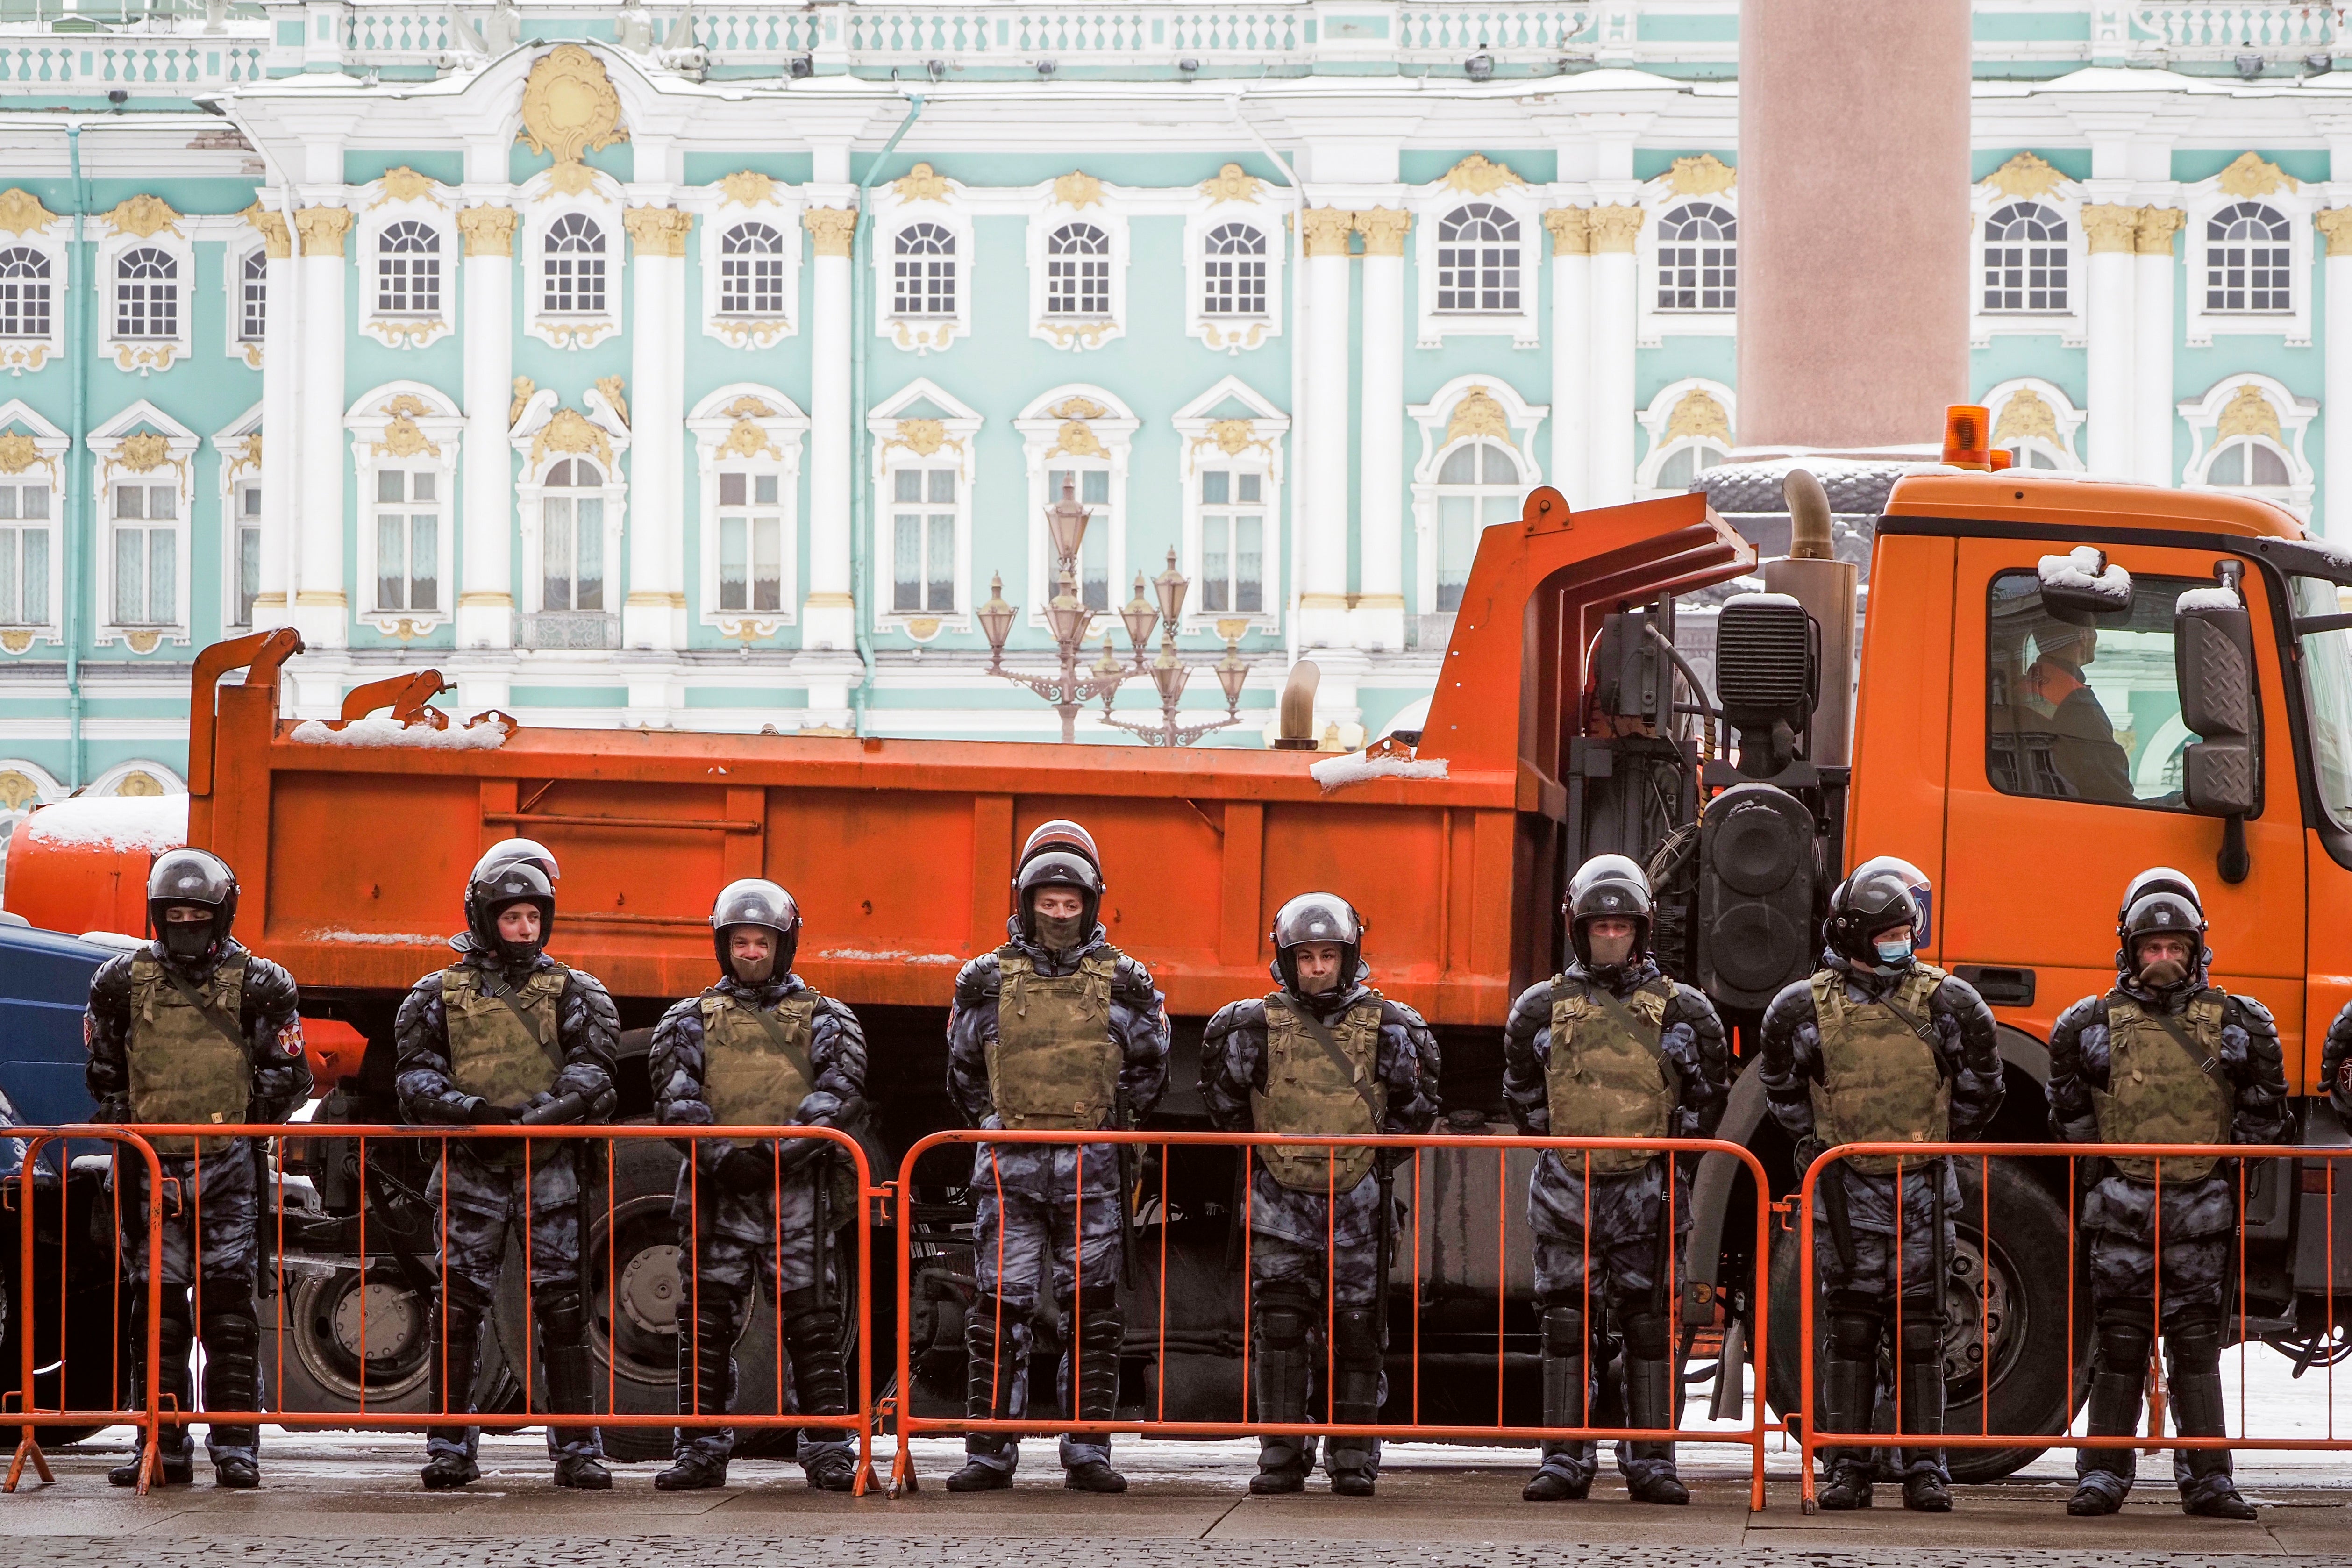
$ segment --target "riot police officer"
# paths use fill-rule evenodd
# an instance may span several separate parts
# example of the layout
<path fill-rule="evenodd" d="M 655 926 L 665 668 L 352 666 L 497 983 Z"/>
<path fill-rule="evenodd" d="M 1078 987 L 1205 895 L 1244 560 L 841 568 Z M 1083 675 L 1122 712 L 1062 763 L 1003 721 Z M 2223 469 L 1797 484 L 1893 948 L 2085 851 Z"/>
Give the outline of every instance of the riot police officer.
<path fill-rule="evenodd" d="M 856 1218 L 856 1193 L 833 1204 L 836 1158 L 824 1140 L 758 1141 L 697 1140 L 685 1146 L 691 1164 L 680 1168 L 671 1213 L 693 1236 L 693 1268 L 677 1306 L 677 1395 L 680 1413 L 721 1414 L 731 1411 L 738 1381 L 732 1354 L 755 1279 L 775 1310 L 800 1414 L 840 1416 L 848 1411 L 839 1277 L 834 1266 L 831 1229 Z M 809 987 L 792 969 L 803 923 L 792 895 L 772 880 L 746 878 L 721 889 L 710 917 L 720 978 L 698 996 L 672 1005 L 655 1030 L 649 1059 L 656 1119 L 666 1125 L 705 1127 L 786 1125 L 852 1128 L 862 1115 L 867 1047 L 851 1009 Z M 734 1436 L 729 1428 L 678 1428 L 675 1439 L 676 1463 L 655 1477 L 657 1490 L 698 1489 L 724 1485 Z M 845 1428 L 803 1431 L 797 1455 L 810 1487 L 836 1492 L 854 1489 L 855 1446 Z"/>
<path fill-rule="evenodd" d="M 1772 1115 L 1792 1142 L 1800 1176 L 1827 1147 L 1845 1142 L 1963 1141 L 1979 1136 L 1998 1109 L 2004 1089 L 1993 1015 L 1973 987 L 1915 956 L 1926 940 L 1926 877 L 1907 862 L 1884 856 L 1861 864 L 1832 894 L 1820 970 L 1782 990 L 1767 1008 L 1762 1027 L 1762 1081 Z M 1944 1411 L 1944 1271 L 1953 1247 L 1951 1219 L 1960 1201 L 1946 1159 L 1902 1160 L 1887 1155 L 1841 1161 L 1816 1185 L 1816 1269 L 1827 1300 L 1828 1346 L 1822 1397 L 1823 1426 L 1845 1433 L 1870 1429 L 1876 1395 L 1879 1343 L 1899 1325 L 1897 1400 L 1905 1436 L 1940 1436 Z M 1834 1510 L 1871 1506 L 1873 1459 L 1866 1447 L 1825 1450 L 1830 1479 L 1818 1493 L 1820 1507 Z M 1932 1513 L 1949 1510 L 1948 1473 L 1940 1447 L 1903 1449 L 1905 1508 Z"/>
<path fill-rule="evenodd" d="M 556 962 L 544 952 L 556 913 L 551 882 L 537 865 L 518 859 L 471 880 L 464 900 L 468 939 L 456 963 L 416 982 L 395 1016 L 396 1087 L 404 1118 L 411 1122 L 460 1126 L 520 1123 L 549 1128 L 604 1121 L 616 1102 L 612 1076 L 620 1031 L 613 1001 L 597 979 Z M 468 1413 L 484 1315 L 491 1309 L 511 1232 L 527 1230 L 532 1299 L 551 1411 L 574 1415 L 593 1410 L 593 1383 L 582 1266 L 585 1173 L 576 1144 L 552 1138 L 449 1140 L 426 1192 L 434 1213 L 447 1211 L 429 1370 L 435 1410 L 455 1417 Z M 551 1426 L 547 1436 L 557 1486 L 592 1489 L 611 1486 L 595 1428 Z M 478 1432 L 460 1420 L 430 1430 L 423 1481 L 428 1490 L 462 1487 L 477 1479 Z"/>
<path fill-rule="evenodd" d="M 159 1124 L 281 1122 L 308 1099 L 313 1084 L 301 1037 L 296 984 L 282 967 L 249 952 L 231 936 L 239 889 L 229 866 L 205 850 L 181 847 L 156 859 L 148 881 L 149 943 L 101 963 L 92 978 L 85 1022 L 86 1080 L 100 1121 Z M 190 1354 L 197 1341 L 205 1350 L 204 1405 L 226 1412 L 261 1409 L 256 1292 L 259 1218 L 268 1196 L 262 1147 L 244 1139 L 156 1135 L 152 1140 L 164 1178 L 178 1182 L 181 1199 L 165 1201 L 158 1365 L 145 1366 L 148 1249 L 143 1162 L 117 1160 L 130 1366 L 141 1388 L 151 1375 L 182 1415 L 194 1409 Z M 247 1489 L 258 1485 L 257 1427 L 210 1425 L 206 1447 L 219 1486 Z M 184 1421 L 166 1426 L 160 1436 L 159 1475 L 166 1484 L 186 1484 L 194 1472 L 189 1431 Z M 136 1458 L 108 1474 L 117 1486 L 137 1485 L 141 1461 Z"/>
<path fill-rule="evenodd" d="M 1149 970 L 1110 944 L 1097 919 L 1106 888 L 1094 858 L 1066 847 L 1047 847 L 1026 858 L 1013 879 L 1014 909 L 1003 946 L 965 964 L 957 978 L 949 1026 L 948 1093 L 973 1127 L 1088 1131 L 1133 1122 L 1157 1105 L 1166 1086 L 1171 1029 Z M 979 1202 L 975 1247 L 979 1295 L 967 1320 L 969 1415 L 1010 1420 L 1025 1415 L 1031 1325 L 1049 1258 L 1053 1300 L 1064 1325 L 1063 1380 L 1079 1421 L 1107 1421 L 1115 1415 L 1124 1323 L 1118 1291 L 1126 1236 L 1127 1161 L 1113 1144 L 1012 1144 L 978 1146 L 971 1185 Z M 967 1463 L 949 1479 L 951 1491 L 978 1491 L 1011 1486 L 1018 1454 L 1017 1439 L 979 1432 L 966 1436 Z M 1123 1492 L 1126 1481 L 1110 1465 L 1107 1436 L 1064 1436 L 1059 1452 L 1070 1489 Z"/>
<path fill-rule="evenodd" d="M 2176 872 L 2137 878 L 2118 915 L 2117 983 L 2104 995 L 2083 998 L 2060 1016 L 2050 1039 L 2052 1135 L 2065 1142 L 2158 1144 L 2277 1143 L 2284 1134 L 2286 1086 L 2275 1023 L 2261 1003 L 2210 984 L 2205 919 L 2194 885 Z M 2237 1205 L 2230 1163 L 2211 1158 L 2081 1160 L 2082 1228 L 2090 1234 L 2089 1272 L 2096 1338 L 2086 1432 L 2105 1437 L 2136 1434 L 2153 1345 L 2160 1327 L 2176 1427 L 2185 1436 L 2222 1436 L 2226 1432 L 2220 1359 Z M 2187 1513 L 2251 1521 L 2257 1511 L 2235 1489 L 2228 1449 L 2175 1450 L 2174 1472 Z M 2092 1517 L 2119 1510 L 2132 1484 L 2137 1457 L 2130 1447 L 2080 1448 L 2069 1514 Z M 2336 1052 L 2340 1016 L 2326 1048 Z"/>
<path fill-rule="evenodd" d="M 1361 952 L 1365 924 L 1348 900 L 1325 891 L 1294 897 L 1278 910 L 1270 935 L 1277 989 L 1263 998 L 1230 1003 L 1211 1018 L 1204 1036 L 1200 1086 L 1213 1122 L 1224 1131 L 1366 1135 L 1426 1132 L 1438 1116 L 1439 1047 L 1419 1014 L 1373 990 Z M 1251 1163 L 1250 1272 L 1255 1300 L 1252 1373 L 1260 1420 L 1299 1425 L 1310 1419 L 1309 1373 L 1321 1364 L 1330 1420 L 1343 1431 L 1329 1437 L 1325 1460 L 1335 1495 L 1371 1496 L 1380 1456 L 1376 1439 L 1344 1433 L 1349 1424 L 1377 1424 L 1383 1397 L 1384 1272 L 1396 1220 L 1386 1166 L 1370 1148 L 1262 1145 Z M 1314 1437 L 1264 1436 L 1253 1493 L 1299 1492 L 1316 1460 Z M 1316 1352 L 1328 1321 L 1329 1342 Z"/>
<path fill-rule="evenodd" d="M 1729 1070 L 1726 1033 L 1704 994 L 1667 979 L 1649 955 L 1653 895 L 1641 867 L 1613 853 L 1591 859 L 1572 878 L 1565 901 L 1573 960 L 1560 974 L 1528 989 L 1513 1005 L 1505 1032 L 1505 1096 L 1519 1131 L 1537 1136 L 1682 1138 L 1711 1136 L 1723 1112 Z M 1629 1424 L 1657 1429 L 1677 1425 L 1681 1403 L 1673 1341 L 1671 1284 L 1691 1222 L 1687 1165 L 1653 1151 L 1546 1152 L 1538 1156 L 1528 1195 L 1538 1298 L 1541 1310 L 1544 1424 L 1585 1426 L 1604 1311 L 1623 1344 Z M 1619 1444 L 1616 1458 L 1633 1499 L 1669 1505 L 1688 1502 L 1670 1443 Z M 1528 1501 L 1583 1499 L 1598 1465 L 1591 1442 L 1547 1441 L 1542 1466 L 1522 1492 Z"/>

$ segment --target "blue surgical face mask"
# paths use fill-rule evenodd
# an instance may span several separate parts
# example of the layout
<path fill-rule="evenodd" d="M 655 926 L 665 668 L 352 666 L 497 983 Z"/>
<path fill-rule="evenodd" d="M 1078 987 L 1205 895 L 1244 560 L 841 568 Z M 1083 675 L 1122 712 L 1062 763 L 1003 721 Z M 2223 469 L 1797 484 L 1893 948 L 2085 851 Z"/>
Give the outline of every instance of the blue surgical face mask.
<path fill-rule="evenodd" d="M 1911 961 L 1914 952 L 1913 941 L 1907 936 L 1880 941 L 1874 944 L 1879 962 L 1883 966 L 1893 967 L 1906 964 Z"/>

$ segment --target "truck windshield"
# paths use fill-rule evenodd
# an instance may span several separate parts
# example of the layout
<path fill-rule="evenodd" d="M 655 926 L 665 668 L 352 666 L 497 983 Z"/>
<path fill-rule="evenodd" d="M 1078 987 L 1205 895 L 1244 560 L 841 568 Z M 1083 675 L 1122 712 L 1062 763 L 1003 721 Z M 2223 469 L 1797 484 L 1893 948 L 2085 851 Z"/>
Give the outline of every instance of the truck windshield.
<path fill-rule="evenodd" d="M 2299 639 L 2305 698 L 2309 721 L 2317 790 L 2325 809 L 2337 827 L 2352 828 L 2352 629 L 2336 629 L 2304 635 Z M 2343 610 L 2336 584 L 2315 578 L 2299 577 L 2293 579 L 2297 617 L 2339 614 Z"/>

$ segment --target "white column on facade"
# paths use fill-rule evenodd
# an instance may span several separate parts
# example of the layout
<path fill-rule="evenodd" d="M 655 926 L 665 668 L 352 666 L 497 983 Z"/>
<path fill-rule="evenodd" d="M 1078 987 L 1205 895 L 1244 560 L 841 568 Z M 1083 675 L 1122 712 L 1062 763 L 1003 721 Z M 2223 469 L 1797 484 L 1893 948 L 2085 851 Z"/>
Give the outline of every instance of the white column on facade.
<path fill-rule="evenodd" d="M 2322 421 L 2324 433 L 2320 482 L 2324 502 L 2320 519 L 2323 537 L 2338 543 L 2352 539 L 2352 206 L 2325 209 L 2315 215 L 2315 225 L 2326 239 L 2325 284 L 2326 327 Z"/>
<path fill-rule="evenodd" d="M 463 441 L 462 506 L 458 520 L 461 573 L 457 614 L 457 639 L 459 648 L 505 649 L 513 644 L 511 547 L 516 527 L 512 452 L 509 439 L 514 397 L 512 243 L 519 215 L 508 205 L 482 205 L 464 207 L 457 217 L 463 241 L 463 396 L 467 419 Z M 504 705 L 502 691 L 493 700 L 486 695 L 479 706 Z M 473 704 L 477 694 L 461 690 L 461 703 Z"/>
<path fill-rule="evenodd" d="M 1349 244 L 1354 215 L 1347 209 L 1325 206 L 1301 212 L 1305 254 L 1302 300 L 1311 300 L 1302 331 L 1307 397 L 1302 412 L 1299 502 L 1302 523 L 1293 576 L 1297 584 L 1298 642 L 1306 648 L 1347 647 L 1348 462 L 1350 407 L 1349 363 L 1351 275 Z"/>
<path fill-rule="evenodd" d="M 2138 209 L 2134 228 L 2133 287 L 2134 353 L 2132 368 L 2134 446 L 2133 478 L 2148 484 L 2170 486 L 2179 482 L 2174 468 L 2174 426 L 2178 417 L 2174 387 L 2175 237 L 2185 222 L 2185 213 L 2176 206 L 2150 205 Z"/>
<path fill-rule="evenodd" d="M 628 210 L 624 221 L 633 242 L 635 310 L 632 353 L 629 542 L 630 585 L 623 611 L 623 646 L 631 649 L 671 650 L 685 646 L 687 609 L 684 579 L 685 432 L 684 343 L 686 311 L 685 253 L 693 215 L 670 207 L 645 206 Z"/>
<path fill-rule="evenodd" d="M 299 240 L 301 395 L 297 416 L 300 456 L 298 563 L 290 617 L 310 647 L 321 648 L 348 647 L 348 608 L 344 571 L 345 476 L 348 469 L 343 426 L 346 329 L 344 244 L 354 216 L 347 207 L 323 205 L 299 208 L 295 220 Z"/>
<path fill-rule="evenodd" d="M 1609 204 L 1590 210 L 1589 446 L 1588 503 L 1609 507 L 1632 501 L 1636 467 L 1636 323 L 1638 301 L 1635 246 L 1644 214 L 1639 206 Z"/>
<path fill-rule="evenodd" d="M 811 207 L 803 216 L 814 249 L 810 330 L 812 353 L 809 466 L 809 583 L 803 611 L 803 649 L 845 651 L 855 648 L 856 619 L 851 567 L 853 518 L 851 514 L 853 442 L 852 417 L 852 335 L 860 326 L 852 321 L 851 249 L 856 214 L 846 207 Z M 824 709 L 846 708 L 845 686 L 839 700 L 824 703 Z M 819 708 L 816 690 L 811 689 L 811 708 Z"/>
<path fill-rule="evenodd" d="M 1370 651 L 1401 651 L 1404 645 L 1402 572 L 1405 404 L 1403 384 L 1405 322 L 1403 250 L 1412 215 L 1398 209 L 1375 207 L 1355 213 L 1355 226 L 1365 237 L 1360 382 L 1360 451 L 1359 476 L 1360 582 L 1350 617 L 1355 647 Z"/>
<path fill-rule="evenodd" d="M 2119 204 L 2091 204 L 2081 210 L 2089 252 L 2086 283 L 2087 466 L 2096 472 L 2124 479 L 2137 473 L 2139 462 L 2134 420 L 2136 326 L 2134 310 L 2135 252 L 2139 209 Z"/>
<path fill-rule="evenodd" d="M 1552 239 L 1552 308 L 1550 326 L 1551 410 L 1550 482 L 1560 489 L 1573 510 L 1591 505 L 1588 468 L 1591 448 L 1588 408 L 1591 372 L 1591 312 L 1592 301 L 1590 209 L 1564 206 L 1545 212 L 1544 224 Z"/>
<path fill-rule="evenodd" d="M 299 395 L 300 353 L 297 313 L 297 280 L 291 233 L 282 211 L 268 207 L 266 196 L 252 218 L 265 240 L 267 293 L 263 353 L 262 491 L 260 589 L 252 610 L 255 631 L 291 625 L 291 589 L 296 554 L 295 521 L 299 514 Z"/>

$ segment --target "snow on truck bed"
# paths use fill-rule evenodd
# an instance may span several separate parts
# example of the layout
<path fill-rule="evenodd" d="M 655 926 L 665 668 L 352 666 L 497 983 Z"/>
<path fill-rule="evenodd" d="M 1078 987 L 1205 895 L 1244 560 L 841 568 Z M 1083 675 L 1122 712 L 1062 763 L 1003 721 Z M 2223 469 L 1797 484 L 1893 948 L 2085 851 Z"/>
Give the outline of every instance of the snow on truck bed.
<path fill-rule="evenodd" d="M 322 721 L 311 720 L 297 725 L 287 738 L 295 743 L 345 746 L 383 746 L 457 750 L 499 748 L 509 733 L 505 724 L 495 721 L 472 726 L 436 730 L 421 724 L 411 726 L 386 717 L 355 719 L 341 729 L 331 728 Z"/>
<path fill-rule="evenodd" d="M 160 851 L 184 846 L 187 840 L 188 798 L 184 793 L 160 796 L 72 797 L 37 810 L 19 831 L 35 840 L 58 845 L 99 846 L 120 849 Z"/>

